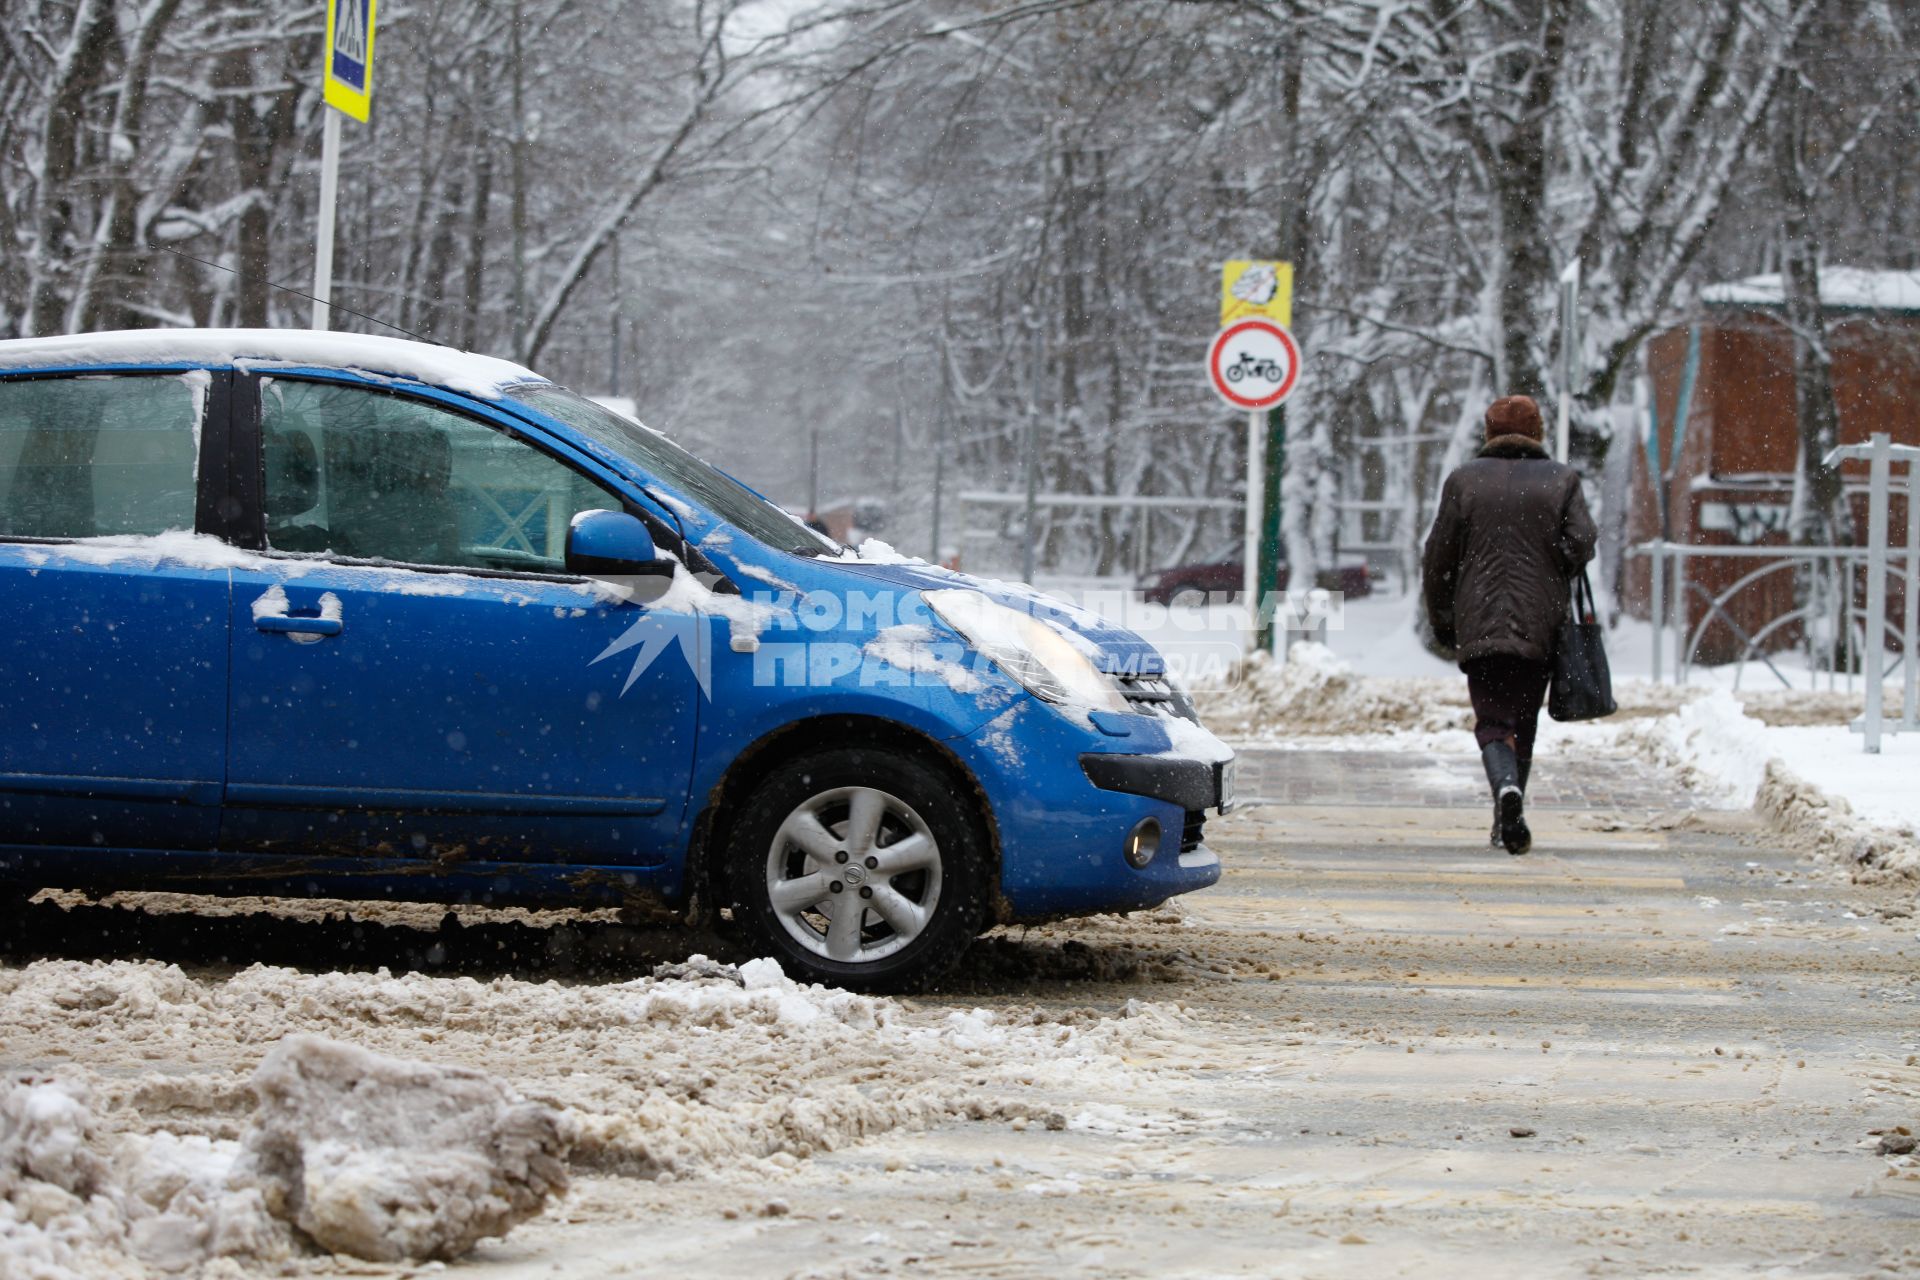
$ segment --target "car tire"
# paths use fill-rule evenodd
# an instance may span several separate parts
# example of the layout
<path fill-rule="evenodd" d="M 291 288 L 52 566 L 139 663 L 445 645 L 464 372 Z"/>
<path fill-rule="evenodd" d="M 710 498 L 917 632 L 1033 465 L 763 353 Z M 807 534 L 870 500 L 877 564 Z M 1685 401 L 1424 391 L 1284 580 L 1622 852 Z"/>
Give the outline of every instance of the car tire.
<path fill-rule="evenodd" d="M 850 747 L 822 750 L 791 760 L 749 794 L 728 841 L 728 884 L 735 918 L 759 953 L 775 957 L 790 978 L 863 991 L 902 992 L 922 989 L 955 965 L 988 915 L 990 865 L 985 824 L 975 802 L 935 763 L 891 749 Z"/>

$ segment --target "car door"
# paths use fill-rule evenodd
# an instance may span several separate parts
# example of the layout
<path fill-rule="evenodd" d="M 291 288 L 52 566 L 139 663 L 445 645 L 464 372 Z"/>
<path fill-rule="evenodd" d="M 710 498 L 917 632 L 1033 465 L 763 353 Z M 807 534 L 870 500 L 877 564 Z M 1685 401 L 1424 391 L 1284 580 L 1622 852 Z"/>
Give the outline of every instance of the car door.
<path fill-rule="evenodd" d="M 677 866 L 700 694 L 685 647 L 707 642 L 693 618 L 621 600 L 564 569 L 566 530 L 577 511 L 627 506 L 611 484 L 483 415 L 397 391 L 343 382 L 262 377 L 258 384 L 263 567 L 236 571 L 231 610 L 235 637 L 223 845 L 237 850 L 461 861 L 573 862 L 630 867 Z"/>
<path fill-rule="evenodd" d="M 198 371 L 10 376 L 0 380 L 0 845 L 170 850 L 208 849 L 214 841 L 225 761 L 229 585 L 222 544 L 193 530 L 221 519 L 219 495 L 198 489 L 223 483 L 226 403 L 231 374 Z M 210 474 L 201 476 L 202 443 Z"/>

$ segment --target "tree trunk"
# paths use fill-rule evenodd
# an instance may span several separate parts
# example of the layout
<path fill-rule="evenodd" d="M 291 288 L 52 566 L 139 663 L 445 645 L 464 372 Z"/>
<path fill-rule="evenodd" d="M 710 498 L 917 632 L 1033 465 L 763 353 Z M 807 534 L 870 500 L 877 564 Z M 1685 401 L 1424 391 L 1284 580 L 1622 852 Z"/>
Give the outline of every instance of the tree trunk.
<path fill-rule="evenodd" d="M 1799 436 L 1791 526 L 1792 539 L 1799 545 L 1838 545 L 1852 541 L 1852 524 L 1839 469 L 1823 466 L 1824 455 L 1840 442 L 1838 410 L 1832 382 L 1832 358 L 1820 295 L 1820 236 L 1804 145 L 1806 122 L 1804 89 L 1790 76 L 1775 129 L 1775 160 L 1784 198 L 1782 224 L 1785 311 L 1794 346 L 1796 405 Z"/>
<path fill-rule="evenodd" d="M 1548 385 L 1540 365 L 1538 341 L 1547 330 L 1540 308 L 1555 279 L 1547 220 L 1546 197 L 1549 163 L 1547 132 L 1572 14 L 1566 0 L 1545 0 L 1536 18 L 1538 46 L 1512 56 L 1519 61 L 1513 87 L 1520 93 L 1518 116 L 1500 139 L 1489 146 L 1500 240 L 1501 277 L 1497 293 L 1499 394 L 1522 394 L 1545 400 Z"/>
<path fill-rule="evenodd" d="M 60 333 L 66 312 L 75 250 L 74 238 L 79 220 L 75 183 L 80 167 L 80 141 L 85 132 L 87 99 L 102 81 L 110 57 L 118 43 L 115 7 L 106 0 L 83 0 L 73 16 L 72 35 L 57 64 L 46 109 L 37 234 L 36 271 L 27 308 L 28 336 L 44 336 Z"/>

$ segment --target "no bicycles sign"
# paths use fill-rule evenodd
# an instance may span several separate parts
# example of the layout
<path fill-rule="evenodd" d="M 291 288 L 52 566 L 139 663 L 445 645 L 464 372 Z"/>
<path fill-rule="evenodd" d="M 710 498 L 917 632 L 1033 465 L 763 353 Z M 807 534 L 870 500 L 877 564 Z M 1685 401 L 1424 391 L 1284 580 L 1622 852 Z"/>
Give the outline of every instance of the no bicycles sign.
<path fill-rule="evenodd" d="M 1231 323 L 1216 336 L 1210 348 L 1208 362 L 1209 379 L 1217 393 L 1230 407 L 1250 411 L 1269 409 L 1283 402 L 1296 387 L 1301 359 L 1297 343 L 1287 328 L 1269 319 L 1252 317 Z"/>

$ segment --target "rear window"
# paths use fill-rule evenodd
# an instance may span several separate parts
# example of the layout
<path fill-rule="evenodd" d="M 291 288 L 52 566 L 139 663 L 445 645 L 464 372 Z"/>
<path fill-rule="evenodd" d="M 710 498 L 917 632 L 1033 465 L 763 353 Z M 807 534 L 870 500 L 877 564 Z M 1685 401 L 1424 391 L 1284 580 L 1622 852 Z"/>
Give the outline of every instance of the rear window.
<path fill-rule="evenodd" d="M 150 535 L 194 528 L 198 433 L 210 378 L 204 370 L 172 375 L 114 375 L 0 380 L 0 536 L 63 539 L 116 535 Z"/>

